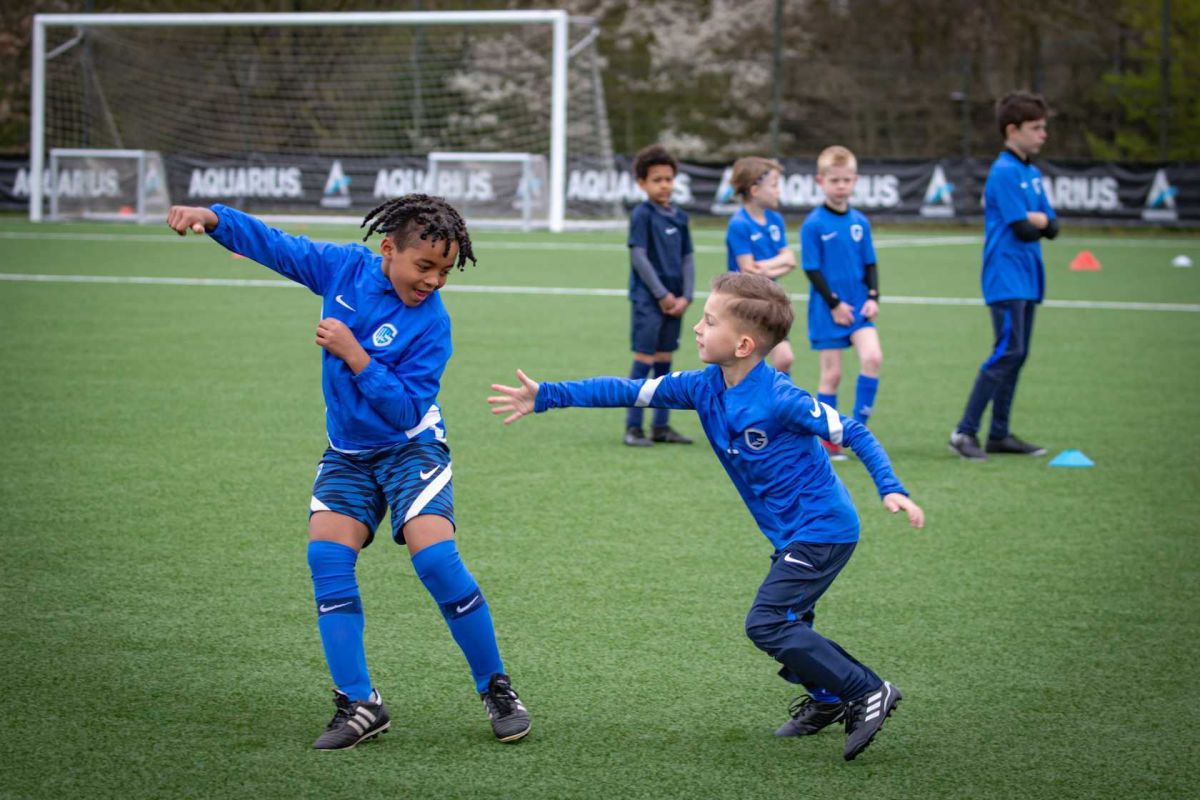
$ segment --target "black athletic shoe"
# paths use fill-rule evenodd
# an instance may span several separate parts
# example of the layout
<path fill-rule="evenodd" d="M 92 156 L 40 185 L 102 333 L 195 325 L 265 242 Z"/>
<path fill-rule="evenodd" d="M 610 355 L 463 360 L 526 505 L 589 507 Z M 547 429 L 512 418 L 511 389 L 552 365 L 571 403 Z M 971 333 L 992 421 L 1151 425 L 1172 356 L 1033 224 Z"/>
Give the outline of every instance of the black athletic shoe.
<path fill-rule="evenodd" d="M 655 427 L 652 428 L 652 441 L 658 443 L 686 444 L 688 445 L 693 444 L 693 440 L 679 433 L 669 426 Z"/>
<path fill-rule="evenodd" d="M 390 717 L 377 692 L 372 693 L 371 699 L 351 702 L 345 694 L 334 689 L 334 701 L 337 709 L 326 730 L 314 743 L 313 748 L 320 750 L 350 750 L 361 742 L 371 739 L 387 731 L 390 726 Z"/>
<path fill-rule="evenodd" d="M 795 698 L 789 708 L 790 719 L 775 732 L 775 736 L 784 737 L 812 735 L 843 718 L 847 704 L 842 702 L 830 703 L 817 702 L 808 694 Z"/>
<path fill-rule="evenodd" d="M 486 709 L 496 737 L 502 742 L 511 742 L 519 740 L 528 734 L 531 728 L 530 716 L 513 689 L 509 677 L 503 674 L 494 674 L 491 679 L 487 690 L 480 695 Z"/>
<path fill-rule="evenodd" d="M 974 434 L 961 433 L 956 430 L 952 432 L 949 442 L 949 449 L 963 459 L 973 461 L 987 461 L 987 455 Z"/>
<path fill-rule="evenodd" d="M 638 427 L 628 427 L 624 435 L 623 442 L 626 446 L 639 447 L 649 447 L 653 445 L 653 441 L 646 436 L 642 428 Z"/>
<path fill-rule="evenodd" d="M 1026 442 L 1012 434 L 1001 439 L 988 439 L 986 446 L 986 453 L 1001 453 L 1020 454 L 1032 456 L 1041 456 L 1046 454 L 1046 449 L 1038 445 Z"/>
<path fill-rule="evenodd" d="M 844 719 L 847 739 L 844 751 L 844 759 L 848 761 L 854 760 L 871 742 L 902 698 L 900 690 L 885 680 L 881 687 L 858 698 L 848 702 Z"/>

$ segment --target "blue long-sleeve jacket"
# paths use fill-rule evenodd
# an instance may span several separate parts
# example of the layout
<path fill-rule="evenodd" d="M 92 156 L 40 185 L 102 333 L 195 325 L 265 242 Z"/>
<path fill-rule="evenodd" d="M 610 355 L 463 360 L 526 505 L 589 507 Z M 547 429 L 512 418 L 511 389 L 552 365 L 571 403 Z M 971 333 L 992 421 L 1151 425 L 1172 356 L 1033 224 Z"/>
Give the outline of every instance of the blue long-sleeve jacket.
<path fill-rule="evenodd" d="M 211 206 L 219 221 L 211 237 L 227 249 L 253 260 L 302 285 L 323 298 L 321 318 L 335 317 L 347 325 L 371 358 L 369 365 L 356 376 L 340 358 L 322 350 L 322 382 L 326 408 L 327 434 L 332 447 L 346 451 L 378 449 L 420 439 L 445 441 L 445 427 L 437 401 L 441 376 L 452 353 L 449 316 L 437 291 L 415 308 L 404 305 L 381 269 L 381 257 L 364 245 L 319 242 L 286 234 L 243 212 L 218 204 Z"/>
<path fill-rule="evenodd" d="M 792 542 L 845 543 L 859 540 L 859 518 L 847 490 L 832 467 L 817 437 L 851 448 L 869 471 L 881 496 L 891 493 L 908 494 L 894 473 L 885 451 L 867 428 L 817 400 L 764 362 L 755 366 L 740 384 L 726 389 L 721 369 L 714 364 L 701 371 L 679 372 L 653 379 L 594 378 L 580 381 L 541 384 L 535 400 L 535 412 L 564 407 L 657 407 L 696 410 L 711 446 L 764 534 L 777 550 Z"/>

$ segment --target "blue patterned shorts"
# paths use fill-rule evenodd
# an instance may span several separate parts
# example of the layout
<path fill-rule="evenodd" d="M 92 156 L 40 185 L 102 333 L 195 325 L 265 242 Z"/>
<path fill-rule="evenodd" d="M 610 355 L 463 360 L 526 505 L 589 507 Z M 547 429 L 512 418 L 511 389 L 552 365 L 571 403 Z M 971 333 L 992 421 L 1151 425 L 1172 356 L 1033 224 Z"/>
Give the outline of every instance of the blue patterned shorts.
<path fill-rule="evenodd" d="M 332 511 L 358 520 L 368 527 L 367 546 L 373 541 L 375 531 L 390 506 L 393 538 L 397 544 L 404 544 L 403 526 L 417 515 L 435 515 L 445 517 L 454 525 L 451 462 L 449 448 L 441 442 L 418 441 L 383 449 L 351 454 L 328 448 L 318 466 L 310 507 L 310 514 L 319 511 Z"/>

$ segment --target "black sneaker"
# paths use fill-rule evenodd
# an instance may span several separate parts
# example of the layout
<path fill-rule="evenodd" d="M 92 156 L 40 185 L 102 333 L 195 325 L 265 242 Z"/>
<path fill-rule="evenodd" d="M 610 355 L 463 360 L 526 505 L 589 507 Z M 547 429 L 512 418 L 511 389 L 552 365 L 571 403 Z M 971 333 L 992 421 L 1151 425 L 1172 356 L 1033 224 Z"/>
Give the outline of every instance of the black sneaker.
<path fill-rule="evenodd" d="M 854 760 L 871 742 L 902 698 L 900 690 L 885 680 L 882 686 L 854 700 L 848 702 L 844 719 L 847 739 L 844 751 L 844 759 L 848 761 Z"/>
<path fill-rule="evenodd" d="M 961 433 L 956 430 L 952 432 L 949 442 L 950 450 L 965 460 L 974 461 L 987 461 L 987 455 L 979 443 L 977 436 L 973 434 Z"/>
<path fill-rule="evenodd" d="M 480 695 L 486 709 L 496 737 L 502 742 L 513 742 L 525 737 L 531 730 L 530 716 L 513 689 L 508 675 L 496 674 L 491 677 L 488 689 Z"/>
<path fill-rule="evenodd" d="M 1046 454 L 1046 449 L 1042 447 L 1022 440 L 1014 435 L 1009 435 L 1000 439 L 988 439 L 986 446 L 986 453 L 1001 453 L 1020 454 L 1032 456 L 1041 456 Z"/>
<path fill-rule="evenodd" d="M 350 750 L 361 742 L 371 739 L 387 731 L 390 726 L 390 717 L 378 693 L 373 691 L 370 699 L 353 702 L 344 694 L 334 689 L 334 701 L 337 709 L 326 730 L 314 743 L 313 748 L 320 750 Z"/>
<path fill-rule="evenodd" d="M 817 702 L 808 694 L 795 698 L 789 707 L 790 720 L 780 727 L 774 734 L 779 737 L 802 736 L 814 734 L 843 718 L 847 704 L 842 702 L 828 703 Z"/>
<path fill-rule="evenodd" d="M 653 445 L 653 441 L 646 436 L 642 428 L 638 427 L 628 427 L 624 435 L 623 442 L 626 446 L 639 447 L 648 447 Z"/>
<path fill-rule="evenodd" d="M 652 441 L 658 443 L 663 443 L 684 444 L 688 445 L 693 444 L 693 440 L 679 433 L 669 426 L 655 427 L 652 428 Z"/>

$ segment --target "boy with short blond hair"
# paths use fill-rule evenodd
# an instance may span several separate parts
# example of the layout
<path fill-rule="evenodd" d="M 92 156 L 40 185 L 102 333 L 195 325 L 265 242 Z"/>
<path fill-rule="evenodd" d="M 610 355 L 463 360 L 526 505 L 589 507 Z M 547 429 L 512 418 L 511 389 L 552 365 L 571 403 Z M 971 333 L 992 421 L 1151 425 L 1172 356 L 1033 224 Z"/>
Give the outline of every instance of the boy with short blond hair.
<path fill-rule="evenodd" d="M 647 380 L 608 378 L 538 384 L 518 369 L 519 386 L 491 385 L 498 394 L 488 398 L 495 414 L 506 414 L 506 425 L 525 415 L 554 408 L 639 406 L 696 410 L 711 446 L 773 549 L 771 566 L 747 616 L 744 629 L 753 643 L 780 663 L 783 679 L 809 688 L 790 708 L 792 718 L 776 732 L 781 736 L 810 735 L 844 718 L 847 737 L 842 756 L 851 761 L 867 747 L 901 698 L 900 691 L 813 629 L 814 605 L 847 563 L 859 540 L 859 518 L 848 493 L 818 443 L 824 439 L 853 448 L 871 475 L 888 512 L 905 511 L 913 527 L 923 527 L 924 516 L 893 472 L 885 451 L 866 427 L 814 398 L 763 361 L 770 350 L 787 336 L 794 317 L 789 295 L 763 275 L 728 272 L 716 276 L 701 319 L 693 328 L 704 370 L 674 373 Z"/>
<path fill-rule="evenodd" d="M 734 193 L 742 199 L 742 208 L 730 218 L 726 232 L 727 270 L 766 275 L 774 281 L 794 270 L 797 264 L 796 254 L 789 248 L 783 217 L 778 213 L 781 191 L 782 165 L 774 160 L 756 156 L 739 158 L 732 167 L 731 185 Z M 772 366 L 789 375 L 795 358 L 792 349 L 786 338 L 778 343 L 769 356 Z"/>
<path fill-rule="evenodd" d="M 808 306 L 809 337 L 812 349 L 819 353 L 820 371 L 817 399 L 837 408 L 837 392 L 841 377 L 842 350 L 853 345 L 859 357 L 860 367 L 852 416 L 865 426 L 873 410 L 878 389 L 882 352 L 874 321 L 878 312 L 879 295 L 877 265 L 870 224 L 866 216 L 849 205 L 857 177 L 857 162 L 853 153 L 845 147 L 831 146 L 822 151 L 817 160 L 817 181 L 825 193 L 826 201 L 807 216 L 800 230 L 802 266 L 812 286 Z M 837 444 L 830 444 L 826 449 L 833 460 L 845 459 Z"/>
<path fill-rule="evenodd" d="M 646 193 L 647 199 L 634 208 L 630 220 L 628 243 L 631 263 L 629 294 L 631 305 L 631 346 L 633 357 L 630 379 L 660 377 L 670 372 L 673 351 L 678 349 L 682 317 L 692 300 L 694 284 L 694 255 L 687 214 L 671 204 L 678 162 L 663 145 L 654 144 L 643 148 L 634 158 L 633 169 L 638 186 Z M 669 410 L 656 408 L 649 438 L 643 430 L 643 408 L 631 407 L 627 412 L 623 443 L 628 446 L 645 447 L 657 443 L 691 444 L 692 440 L 669 427 Z"/>

